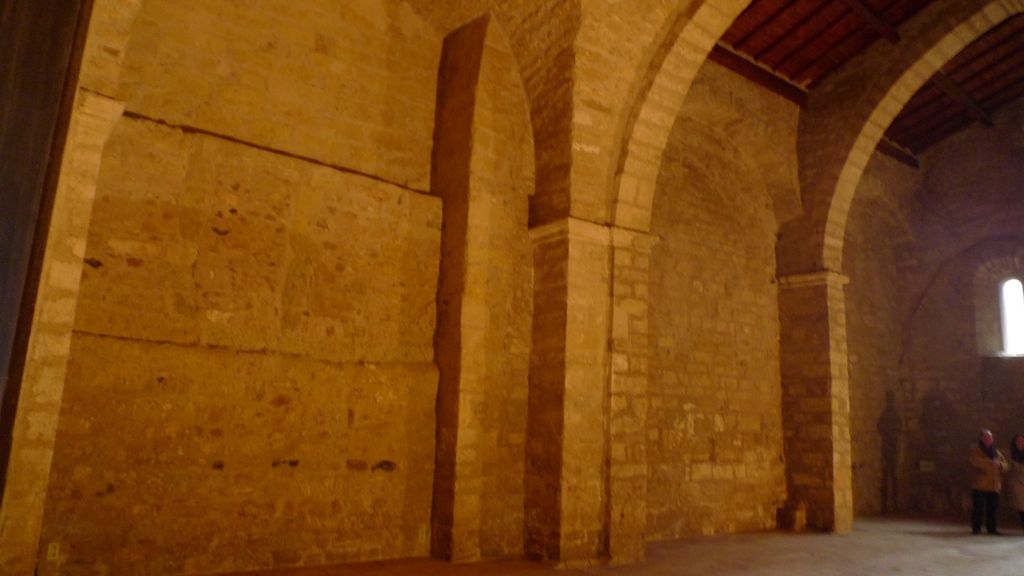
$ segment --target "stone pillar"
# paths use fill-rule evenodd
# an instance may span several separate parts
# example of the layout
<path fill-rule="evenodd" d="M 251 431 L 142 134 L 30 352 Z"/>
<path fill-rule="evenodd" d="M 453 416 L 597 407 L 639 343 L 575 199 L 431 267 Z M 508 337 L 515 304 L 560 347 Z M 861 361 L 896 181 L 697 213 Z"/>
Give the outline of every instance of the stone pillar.
<path fill-rule="evenodd" d="M 555 561 L 564 566 L 584 566 L 606 555 L 607 485 L 608 336 L 610 325 L 610 228 L 569 217 L 532 230 L 534 250 L 534 306 L 533 345 L 531 353 L 526 486 L 526 551 L 530 558 Z"/>
<path fill-rule="evenodd" d="M 435 358 L 440 374 L 437 410 L 438 435 L 432 523 L 432 555 L 457 562 L 520 554 L 523 548 L 523 458 L 528 380 L 531 256 L 527 225 L 528 192 L 533 177 L 527 105 L 515 80 L 515 61 L 498 26 L 485 16 L 452 32 L 445 40 L 439 80 L 431 190 L 443 200 L 442 253 L 438 289 Z M 527 162 L 508 160 L 527 157 Z"/>
<path fill-rule="evenodd" d="M 647 514 L 647 472 L 646 435 L 648 368 L 649 364 L 648 297 L 650 255 L 656 238 L 648 234 L 615 227 L 612 231 L 613 257 L 613 290 L 609 429 L 608 554 L 613 564 L 637 563 L 645 558 Z"/>
<path fill-rule="evenodd" d="M 0 519 L 0 573 L 16 576 L 32 574 L 35 566 L 51 463 L 75 316 L 84 254 L 103 148 L 112 128 L 123 112 L 121 103 L 85 90 L 79 90 L 73 108 L 47 239 L 14 425 L 12 446 Z"/>
<path fill-rule="evenodd" d="M 831 270 L 788 276 L 780 279 L 779 302 L 781 337 L 780 348 L 783 403 L 783 422 L 789 507 L 806 506 L 808 524 L 816 529 L 843 533 L 851 530 L 853 517 L 848 375 L 844 286 L 849 279 Z"/>
<path fill-rule="evenodd" d="M 443 199 L 442 251 L 437 302 L 437 331 L 435 335 L 435 359 L 439 372 L 439 392 L 437 404 L 437 446 L 431 528 L 431 555 L 456 562 L 479 559 L 480 492 L 479 472 L 474 470 L 476 446 L 474 431 L 467 426 L 474 413 L 473 399 L 479 395 L 479 371 L 472 364 L 478 360 L 473 344 L 480 341 L 480 320 L 472 317 L 483 309 L 477 289 L 466 291 L 471 258 L 476 271 L 477 258 L 468 249 L 474 108 L 483 46 L 487 25 L 485 19 L 467 25 L 449 35 L 445 40 L 440 71 L 431 181 L 432 192 Z"/>

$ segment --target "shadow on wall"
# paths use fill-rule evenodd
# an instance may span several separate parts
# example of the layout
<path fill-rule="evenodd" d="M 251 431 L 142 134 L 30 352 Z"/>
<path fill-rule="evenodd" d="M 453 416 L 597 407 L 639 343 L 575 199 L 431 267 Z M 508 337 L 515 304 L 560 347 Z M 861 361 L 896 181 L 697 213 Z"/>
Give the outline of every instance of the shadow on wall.
<path fill-rule="evenodd" d="M 908 510 L 916 512 L 925 512 L 944 516 L 956 514 L 964 510 L 969 490 L 966 462 L 967 439 L 973 437 L 969 426 L 965 425 L 965 415 L 940 386 L 928 391 L 919 401 L 917 433 L 912 441 L 914 446 L 911 450 L 919 459 L 907 463 L 912 490 L 908 490 Z M 955 466 L 960 461 L 964 462 L 964 466 Z"/>
<path fill-rule="evenodd" d="M 902 416 L 896 406 L 894 390 L 886 390 L 886 405 L 877 423 L 877 429 L 881 437 L 882 480 L 880 490 L 881 511 L 884 515 L 896 512 L 899 508 L 898 468 L 903 434 Z"/>

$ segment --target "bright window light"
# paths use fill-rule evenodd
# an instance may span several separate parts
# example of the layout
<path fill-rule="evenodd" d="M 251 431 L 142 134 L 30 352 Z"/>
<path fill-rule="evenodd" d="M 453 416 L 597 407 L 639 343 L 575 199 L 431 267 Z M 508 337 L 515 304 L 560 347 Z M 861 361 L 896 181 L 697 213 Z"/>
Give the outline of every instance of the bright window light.
<path fill-rule="evenodd" d="M 1010 279 L 1003 283 L 1001 293 L 1002 324 L 1004 349 L 1003 353 L 1007 355 L 1024 355 L 1024 286 L 1019 279 Z"/>

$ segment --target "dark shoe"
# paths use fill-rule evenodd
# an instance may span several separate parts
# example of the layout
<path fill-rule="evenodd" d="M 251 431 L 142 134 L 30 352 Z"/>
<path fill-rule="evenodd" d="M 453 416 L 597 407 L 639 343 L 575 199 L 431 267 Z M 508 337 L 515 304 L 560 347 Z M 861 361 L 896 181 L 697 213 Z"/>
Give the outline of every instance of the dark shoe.
<path fill-rule="evenodd" d="M 973 530 L 972 531 L 972 535 L 980 535 L 981 533 L 981 531 L 977 529 Z"/>

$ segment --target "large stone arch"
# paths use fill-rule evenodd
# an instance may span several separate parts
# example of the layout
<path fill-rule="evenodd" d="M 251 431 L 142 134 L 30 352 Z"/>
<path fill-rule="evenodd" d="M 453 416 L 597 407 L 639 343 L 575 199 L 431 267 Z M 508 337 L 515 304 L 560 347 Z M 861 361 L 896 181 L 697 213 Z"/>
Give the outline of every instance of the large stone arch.
<path fill-rule="evenodd" d="M 748 4 L 750 0 L 713 0 L 680 5 L 659 31 L 659 38 L 631 89 L 629 102 L 617 128 L 616 146 L 609 156 L 607 186 L 607 221 L 611 226 L 609 349 L 611 353 L 607 389 L 607 403 L 624 408 L 614 412 L 607 423 L 609 443 L 629 448 L 608 453 L 608 549 L 613 561 L 635 561 L 644 557 L 647 510 L 646 444 L 647 392 L 650 354 L 648 308 L 651 252 L 657 239 L 650 233 L 651 213 L 663 154 L 692 82 L 718 39 Z"/>
<path fill-rule="evenodd" d="M 906 24 L 901 45 L 879 43 L 811 93 L 807 108 L 802 115 L 798 144 L 804 216 L 784 230 L 779 249 L 780 273 L 791 274 L 822 270 L 841 271 L 847 217 L 863 172 L 884 132 L 917 90 L 937 71 L 965 47 L 1009 17 L 1024 12 L 1024 2 L 1017 0 L 991 0 L 981 3 L 970 0 L 952 0 L 936 3 Z"/>
<path fill-rule="evenodd" d="M 750 4 L 750 0 L 710 0 L 678 11 L 662 33 L 662 38 L 635 90 L 636 97 L 627 113 L 619 142 L 620 146 L 613 158 L 615 171 L 611 184 L 612 190 L 611 221 L 614 226 L 642 232 L 649 231 L 652 205 L 662 156 L 676 118 L 685 100 L 692 82 L 717 41 L 740 13 Z"/>
<path fill-rule="evenodd" d="M 19 527 L 0 531 L 0 572 L 11 574 L 30 574 L 35 563 L 42 525 L 46 492 L 52 459 L 76 308 L 84 251 L 102 153 L 111 130 L 123 113 L 124 105 L 114 97 L 119 80 L 123 55 L 142 0 L 94 0 L 78 73 L 78 84 L 67 91 L 73 99 L 42 262 L 30 337 L 24 363 L 0 519 L 0 526 Z"/>
<path fill-rule="evenodd" d="M 1009 16 L 1021 12 L 1024 4 L 1016 0 L 993 0 L 980 4 L 974 0 L 951 0 L 935 2 L 902 27 L 902 44 L 877 43 L 812 91 L 802 115 L 797 139 L 803 215 L 783 226 L 777 250 L 782 338 L 781 357 L 789 505 L 807 508 L 809 524 L 825 531 L 848 532 L 853 522 L 849 389 L 844 277 L 841 273 L 847 215 L 863 171 L 887 127 L 921 85 L 964 47 Z"/>
<path fill-rule="evenodd" d="M 537 526 L 536 518 L 557 517 L 544 503 L 524 496 L 546 490 L 528 490 L 529 483 L 548 481 L 549 470 L 537 470 L 524 481 L 525 458 L 502 459 L 504 454 L 530 451 L 529 441 L 550 431 L 528 429 L 527 406 L 531 275 L 528 203 L 534 184 L 534 152 L 527 100 L 505 31 L 489 13 L 449 33 L 444 42 L 439 73 L 430 190 L 444 201 L 434 357 L 439 373 L 436 452 L 431 523 L 431 556 L 458 562 L 519 555 L 525 542 L 547 526 Z M 536 449 L 543 450 L 555 443 L 555 438 L 539 438 Z M 524 518 L 524 509 L 539 511 Z"/>

